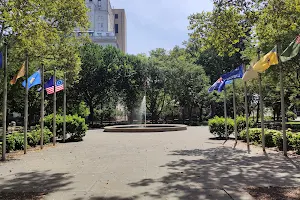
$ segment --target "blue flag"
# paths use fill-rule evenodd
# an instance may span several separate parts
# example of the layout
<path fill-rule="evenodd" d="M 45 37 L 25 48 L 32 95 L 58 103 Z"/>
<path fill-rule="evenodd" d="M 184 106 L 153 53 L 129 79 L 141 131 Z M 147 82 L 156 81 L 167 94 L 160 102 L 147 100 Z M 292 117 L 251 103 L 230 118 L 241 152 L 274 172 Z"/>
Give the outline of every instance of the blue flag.
<path fill-rule="evenodd" d="M 217 92 L 222 92 L 222 89 L 223 91 L 225 85 L 231 84 L 233 82 L 232 80 L 226 81 L 225 81 L 221 78 L 220 78 L 209 88 L 208 92 L 210 93 L 214 91 L 215 90 L 219 91 Z"/>
<path fill-rule="evenodd" d="M 28 78 L 28 89 L 29 89 L 34 86 L 40 84 L 41 84 L 41 79 L 40 70 L 37 71 Z M 23 81 L 22 84 L 22 86 L 26 88 L 26 81 Z"/>
<path fill-rule="evenodd" d="M 222 78 L 219 78 L 208 90 L 209 93 L 213 92 L 214 90 L 218 90 L 218 89 L 223 82 Z"/>
<path fill-rule="evenodd" d="M 3 55 L 0 51 L 0 68 L 4 67 L 3 66 Z"/>
<path fill-rule="evenodd" d="M 243 67 L 242 65 L 232 71 L 221 76 L 222 79 L 224 80 L 220 85 L 218 89 L 219 92 L 221 92 L 224 88 L 226 84 L 230 84 L 226 82 L 231 81 L 232 83 L 232 80 L 242 78 L 243 76 Z"/>
<path fill-rule="evenodd" d="M 44 84 L 44 88 L 48 88 L 54 86 L 54 78 L 52 75 L 51 78 Z"/>
<path fill-rule="evenodd" d="M 224 90 L 225 86 L 226 85 L 230 84 L 234 81 L 232 80 L 228 80 L 230 81 L 224 81 L 220 84 L 218 88 L 218 92 L 222 92 Z"/>
<path fill-rule="evenodd" d="M 241 78 L 243 77 L 243 67 L 242 65 L 232 71 L 221 76 L 223 80 L 227 81 Z"/>

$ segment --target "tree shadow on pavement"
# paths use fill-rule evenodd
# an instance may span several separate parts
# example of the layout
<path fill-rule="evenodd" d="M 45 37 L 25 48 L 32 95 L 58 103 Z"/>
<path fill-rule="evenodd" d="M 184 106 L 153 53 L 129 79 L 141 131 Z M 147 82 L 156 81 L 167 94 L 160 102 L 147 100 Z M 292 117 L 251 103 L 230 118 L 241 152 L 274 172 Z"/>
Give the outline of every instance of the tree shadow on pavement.
<path fill-rule="evenodd" d="M 268 186 L 300 186 L 299 165 L 299 160 L 293 160 L 293 163 L 283 156 L 272 154 L 267 155 L 249 154 L 245 151 L 229 148 L 231 147 L 220 147 L 218 148 L 202 149 L 184 150 L 172 151 L 169 156 L 177 156 L 179 160 L 172 161 L 160 167 L 164 170 L 168 170 L 168 174 L 156 179 L 147 178 L 135 183 L 128 184 L 133 187 L 144 187 L 145 191 L 143 195 L 151 197 L 153 199 L 159 199 L 171 196 L 180 199 L 232 199 L 234 197 L 241 199 L 245 188 L 251 186 L 265 187 Z M 155 191 L 146 189 L 151 186 L 155 186 Z"/>
<path fill-rule="evenodd" d="M 71 183 L 70 179 L 73 177 L 68 174 L 64 173 L 51 173 L 51 171 L 35 171 L 27 173 L 19 173 L 13 174 L 6 176 L 1 180 L 0 185 L 0 199 L 12 199 L 16 200 L 31 199 L 31 200 L 42 199 L 44 195 L 51 193 L 59 189 L 61 191 L 68 190 L 71 188 L 65 188 Z"/>

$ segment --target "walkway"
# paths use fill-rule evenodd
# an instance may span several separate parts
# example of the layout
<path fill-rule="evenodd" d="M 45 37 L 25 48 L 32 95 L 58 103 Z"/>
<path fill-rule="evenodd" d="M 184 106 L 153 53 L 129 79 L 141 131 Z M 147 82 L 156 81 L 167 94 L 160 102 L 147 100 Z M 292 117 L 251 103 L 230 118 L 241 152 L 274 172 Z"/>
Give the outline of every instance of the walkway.
<path fill-rule="evenodd" d="M 251 199 L 250 195 L 242 189 L 248 186 L 300 186 L 299 161 L 290 159 L 274 154 L 263 155 L 256 149 L 249 155 L 245 150 L 245 145 L 238 144 L 236 151 L 231 148 L 232 141 L 228 141 L 225 146 L 222 145 L 223 141 L 209 140 L 210 135 L 207 127 L 189 127 L 187 131 L 163 133 L 104 133 L 100 130 L 89 131 L 84 141 L 79 143 L 59 144 L 54 148 L 48 148 L 42 151 L 32 152 L 15 160 L 0 164 L 0 199 L 4 199 L 8 193 L 14 192 L 19 199 L 27 199 L 30 195 L 34 199 L 40 199 L 40 194 L 45 194 L 44 199 L 81 200 L 87 199 L 94 200 L 110 200 L 177 199 L 183 200 L 210 199 Z"/>

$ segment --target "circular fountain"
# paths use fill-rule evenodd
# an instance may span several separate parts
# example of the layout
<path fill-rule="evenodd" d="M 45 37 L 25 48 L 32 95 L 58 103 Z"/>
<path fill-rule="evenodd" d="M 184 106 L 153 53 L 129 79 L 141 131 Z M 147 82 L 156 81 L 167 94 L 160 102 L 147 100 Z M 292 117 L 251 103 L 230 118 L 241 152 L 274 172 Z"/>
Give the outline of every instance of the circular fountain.
<path fill-rule="evenodd" d="M 104 127 L 104 132 L 157 132 L 176 131 L 187 130 L 187 126 L 186 125 L 170 124 L 147 124 L 146 126 L 144 125 L 121 125 Z"/>
<path fill-rule="evenodd" d="M 172 124 L 146 124 L 146 96 L 144 96 L 139 110 L 139 114 L 140 118 L 139 121 L 142 122 L 144 118 L 144 123 L 140 124 L 124 125 L 120 125 L 104 127 L 104 132 L 161 132 L 174 131 L 178 131 L 187 130 L 187 126 L 186 125 Z"/>

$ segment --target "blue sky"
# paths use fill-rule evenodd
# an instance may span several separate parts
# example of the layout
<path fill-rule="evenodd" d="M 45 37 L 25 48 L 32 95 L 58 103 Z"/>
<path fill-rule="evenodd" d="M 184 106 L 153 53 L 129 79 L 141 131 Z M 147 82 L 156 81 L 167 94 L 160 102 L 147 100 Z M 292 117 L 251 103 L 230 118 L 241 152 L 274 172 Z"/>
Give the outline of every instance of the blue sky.
<path fill-rule="evenodd" d="M 127 16 L 127 52 L 130 54 L 147 53 L 151 50 L 157 48 L 164 48 L 168 50 L 172 49 L 176 45 L 181 45 L 183 41 L 188 40 L 188 32 L 187 28 L 188 24 L 188 16 L 193 13 L 212 10 L 212 2 L 209 0 L 111 0 L 111 4 L 113 8 L 124 8 Z"/>

